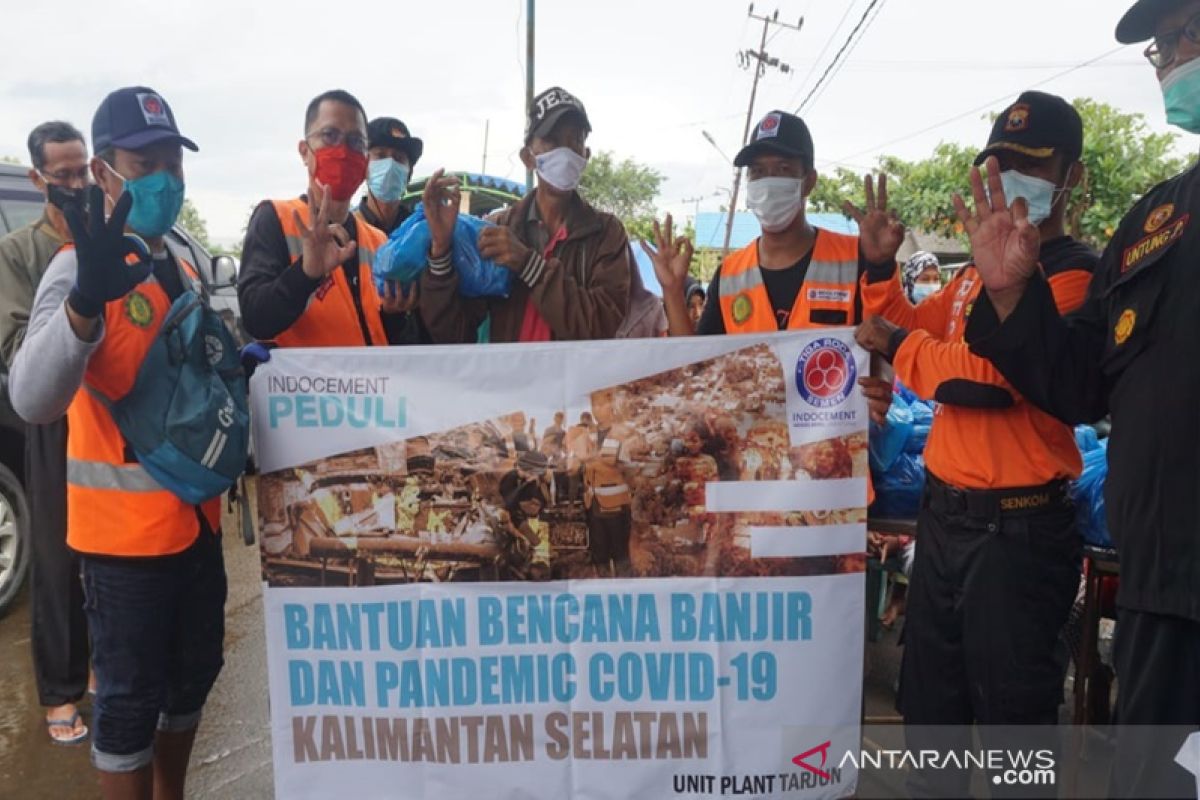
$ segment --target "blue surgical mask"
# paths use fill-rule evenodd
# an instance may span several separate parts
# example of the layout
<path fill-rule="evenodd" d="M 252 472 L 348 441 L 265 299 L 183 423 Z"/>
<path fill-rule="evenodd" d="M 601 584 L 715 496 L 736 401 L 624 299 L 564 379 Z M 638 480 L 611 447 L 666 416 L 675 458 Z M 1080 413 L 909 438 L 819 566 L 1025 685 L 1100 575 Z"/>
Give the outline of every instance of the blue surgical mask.
<path fill-rule="evenodd" d="M 919 304 L 929 297 L 933 295 L 941 288 L 938 284 L 924 283 L 918 283 L 913 286 L 912 292 L 913 302 Z"/>
<path fill-rule="evenodd" d="M 1028 208 L 1028 219 L 1034 225 L 1039 225 L 1050 217 L 1057 189 L 1054 183 L 1043 179 L 1023 174 L 1014 170 L 1010 170 L 1000 173 L 1006 201 L 1011 205 L 1017 197 L 1025 198 Z"/>
<path fill-rule="evenodd" d="M 142 237 L 157 238 L 166 234 L 175 223 L 183 205 L 185 186 L 184 181 L 165 169 L 136 179 L 126 179 L 109 166 L 111 172 L 124 180 L 124 191 L 132 195 L 133 202 L 125 224 Z"/>
<path fill-rule="evenodd" d="M 1163 93 L 1168 123 L 1194 134 L 1200 133 L 1200 59 L 1194 59 L 1171 71 L 1161 82 L 1161 88 Z"/>
<path fill-rule="evenodd" d="M 390 158 L 383 158 L 370 161 L 368 167 L 368 186 L 371 194 L 378 200 L 385 203 L 393 203 L 399 201 L 405 192 L 410 174 L 409 166 Z"/>

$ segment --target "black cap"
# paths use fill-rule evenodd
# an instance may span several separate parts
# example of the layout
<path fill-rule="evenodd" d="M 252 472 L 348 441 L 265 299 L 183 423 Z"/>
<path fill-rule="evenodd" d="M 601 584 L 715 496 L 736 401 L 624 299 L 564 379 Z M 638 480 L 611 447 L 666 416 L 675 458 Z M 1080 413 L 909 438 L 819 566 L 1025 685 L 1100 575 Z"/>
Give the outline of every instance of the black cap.
<path fill-rule="evenodd" d="M 584 106 L 580 100 L 560 87 L 553 87 L 535 96 L 528 111 L 524 142 L 527 146 L 533 138 L 546 136 L 562 118 L 570 114 L 577 114 L 581 117 L 585 129 L 589 134 L 592 129 Z"/>
<path fill-rule="evenodd" d="M 159 94 L 149 87 L 138 86 L 119 89 L 109 94 L 101 103 L 94 116 L 92 123 L 92 148 L 97 154 L 114 147 L 129 150 L 137 150 L 159 142 L 172 141 L 194 151 L 199 150 L 194 142 L 180 134 L 171 108 Z"/>
<path fill-rule="evenodd" d="M 395 118 L 381 117 L 370 121 L 368 125 L 368 147 L 388 147 L 397 149 L 407 154 L 410 161 L 410 167 L 414 167 L 423 153 L 423 141 L 418 138 L 412 137 L 407 126 L 401 121 Z"/>
<path fill-rule="evenodd" d="M 1117 41 L 1123 44 L 1133 44 L 1153 38 L 1157 22 L 1164 15 L 1186 4 L 1190 0 L 1138 0 L 1124 15 L 1118 23 L 1115 33 Z"/>
<path fill-rule="evenodd" d="M 735 167 L 744 167 L 749 165 L 758 154 L 765 152 L 792 158 L 801 158 L 810 169 L 814 162 L 814 145 L 809 129 L 800 117 L 778 110 L 770 112 L 761 119 L 755 128 L 748 143 L 738 153 L 734 160 Z"/>
<path fill-rule="evenodd" d="M 974 163 L 979 166 L 987 157 L 1004 152 L 1014 152 L 1037 159 L 1049 158 L 1061 154 L 1069 163 L 1078 160 L 1082 152 L 1083 142 L 1083 124 L 1080 115 L 1070 103 L 1058 96 L 1038 91 L 1026 91 L 996 118 L 986 148 L 978 154 Z"/>

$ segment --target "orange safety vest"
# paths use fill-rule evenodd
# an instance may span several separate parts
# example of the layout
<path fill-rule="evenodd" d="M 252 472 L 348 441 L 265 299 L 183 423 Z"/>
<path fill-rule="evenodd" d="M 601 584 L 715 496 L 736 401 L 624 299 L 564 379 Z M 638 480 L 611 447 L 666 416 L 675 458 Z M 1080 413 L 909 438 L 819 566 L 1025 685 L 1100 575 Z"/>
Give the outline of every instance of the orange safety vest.
<path fill-rule="evenodd" d="M 818 228 L 808 272 L 793 305 L 787 328 L 791 330 L 840 325 L 853 325 L 859 323 L 856 307 L 858 280 L 858 238 Z M 720 266 L 719 299 L 726 332 L 732 334 L 773 332 L 780 329 L 762 277 L 757 240 L 746 247 L 728 256 Z"/>
<path fill-rule="evenodd" d="M 630 490 L 620 469 L 598 458 L 585 466 L 585 504 L 590 507 L 595 500 L 599 513 L 612 513 L 632 504 L 632 499 Z"/>
<path fill-rule="evenodd" d="M 383 345 L 388 344 L 380 313 L 380 299 L 375 286 L 372 270 L 375 254 L 388 238 L 381 232 L 357 216 L 356 225 L 359 265 L 358 285 L 363 315 L 371 341 L 364 341 L 362 330 L 351 289 L 341 268 L 335 269 L 315 291 L 302 315 L 287 330 L 275 337 L 275 343 L 281 347 L 321 347 Z M 271 201 L 281 225 L 287 245 L 291 265 L 296 263 L 303 251 L 302 237 L 292 214 L 297 211 L 306 225 L 311 224 L 310 209 L 305 199 L 297 198 L 284 201 Z"/>
<path fill-rule="evenodd" d="M 124 297 L 106 304 L 104 312 L 104 338 L 89 359 L 81 386 L 68 409 L 67 473 L 68 545 L 78 552 L 112 556 L 159 556 L 182 552 L 194 542 L 200 530 L 196 508 L 160 486 L 134 458 L 111 415 L 91 391 L 116 401 L 132 389 L 140 368 L 170 308 L 171 300 L 152 275 Z M 199 506 L 214 534 L 220 527 L 220 497 Z M 182 265 L 193 281 L 199 280 L 195 269 L 184 261 Z"/>

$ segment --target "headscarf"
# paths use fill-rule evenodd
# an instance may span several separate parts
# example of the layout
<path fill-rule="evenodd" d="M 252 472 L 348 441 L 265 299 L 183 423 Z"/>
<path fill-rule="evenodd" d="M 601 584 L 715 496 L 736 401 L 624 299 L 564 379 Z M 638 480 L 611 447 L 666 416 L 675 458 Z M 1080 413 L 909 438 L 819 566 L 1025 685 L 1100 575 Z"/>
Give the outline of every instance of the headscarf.
<path fill-rule="evenodd" d="M 940 269 L 940 262 L 934 254 L 926 251 L 917 251 L 906 261 L 901 270 L 901 281 L 904 291 L 910 302 L 915 302 L 914 289 L 918 276 L 931 266 Z"/>

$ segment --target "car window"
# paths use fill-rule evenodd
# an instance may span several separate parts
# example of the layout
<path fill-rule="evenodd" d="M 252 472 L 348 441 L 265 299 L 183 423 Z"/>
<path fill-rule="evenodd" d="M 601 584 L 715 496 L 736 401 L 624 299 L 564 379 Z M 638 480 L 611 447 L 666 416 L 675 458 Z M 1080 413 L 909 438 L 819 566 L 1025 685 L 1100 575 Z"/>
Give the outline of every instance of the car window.
<path fill-rule="evenodd" d="M 36 200 L 22 198 L 16 199 L 9 197 L 0 197 L 0 209 L 8 227 L 7 233 L 22 227 L 39 219 L 43 212 L 43 205 L 40 195 L 33 195 Z"/>

